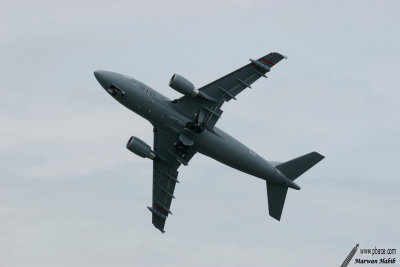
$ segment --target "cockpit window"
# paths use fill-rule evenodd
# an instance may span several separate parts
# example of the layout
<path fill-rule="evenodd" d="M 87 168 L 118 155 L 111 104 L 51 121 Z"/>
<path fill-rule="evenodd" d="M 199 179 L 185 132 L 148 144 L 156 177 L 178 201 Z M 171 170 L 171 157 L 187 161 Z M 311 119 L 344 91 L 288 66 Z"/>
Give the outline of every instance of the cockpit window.
<path fill-rule="evenodd" d="M 125 95 L 125 91 L 124 91 L 120 89 L 116 86 L 113 84 L 111 84 L 107 90 L 111 95 L 116 96 L 123 96 Z"/>

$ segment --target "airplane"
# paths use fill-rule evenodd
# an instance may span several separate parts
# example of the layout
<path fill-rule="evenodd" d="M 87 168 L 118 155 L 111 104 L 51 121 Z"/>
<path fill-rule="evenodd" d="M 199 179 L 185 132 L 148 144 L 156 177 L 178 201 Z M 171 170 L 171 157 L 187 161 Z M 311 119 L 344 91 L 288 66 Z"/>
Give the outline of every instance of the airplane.
<path fill-rule="evenodd" d="M 268 200 L 269 215 L 279 221 L 281 216 L 288 188 L 300 190 L 299 186 L 293 181 L 325 157 L 315 151 L 286 162 L 276 162 L 268 161 L 243 144 L 215 126 L 222 114 L 221 106 L 232 99 L 236 100 L 236 96 L 246 88 L 250 88 L 253 83 L 261 77 L 266 77 L 266 73 L 286 56 L 273 52 L 256 60 L 250 58 L 250 63 L 198 89 L 189 80 L 175 73 L 169 81 L 169 86 L 184 95 L 178 99 L 171 100 L 143 83 L 128 76 L 108 71 L 98 70 L 94 72 L 95 77 L 102 87 L 117 101 L 132 111 L 149 121 L 153 126 L 154 137 L 153 142 L 153 149 L 139 138 L 132 136 L 127 143 L 127 149 L 139 156 L 153 160 L 153 168 L 152 205 L 148 208 L 152 215 L 152 224 L 163 233 L 167 216 L 172 213 L 170 209 L 176 183 L 178 183 L 178 169 L 181 164 L 187 165 L 193 156 L 198 152 L 233 168 L 266 181 Z"/>

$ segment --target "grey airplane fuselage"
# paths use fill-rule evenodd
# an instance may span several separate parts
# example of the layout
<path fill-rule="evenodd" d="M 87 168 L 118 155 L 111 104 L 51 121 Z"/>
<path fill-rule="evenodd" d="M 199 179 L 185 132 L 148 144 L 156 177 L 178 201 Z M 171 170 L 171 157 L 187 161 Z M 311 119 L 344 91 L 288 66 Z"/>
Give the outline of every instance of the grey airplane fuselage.
<path fill-rule="evenodd" d="M 126 107 L 149 121 L 154 127 L 163 129 L 177 136 L 181 134 L 187 122 L 192 121 L 193 114 L 182 114 L 174 105 L 172 101 L 143 83 L 128 76 L 108 71 L 96 71 L 95 76 L 104 89 L 116 100 Z M 197 135 L 191 148 L 202 154 L 212 158 L 224 164 L 241 171 L 276 184 L 281 184 L 297 190 L 301 188 L 295 183 L 284 175 L 269 162 L 237 140 L 215 126 L 211 131 L 207 129 Z M 108 90 L 111 84 L 125 93 L 115 95 Z"/>

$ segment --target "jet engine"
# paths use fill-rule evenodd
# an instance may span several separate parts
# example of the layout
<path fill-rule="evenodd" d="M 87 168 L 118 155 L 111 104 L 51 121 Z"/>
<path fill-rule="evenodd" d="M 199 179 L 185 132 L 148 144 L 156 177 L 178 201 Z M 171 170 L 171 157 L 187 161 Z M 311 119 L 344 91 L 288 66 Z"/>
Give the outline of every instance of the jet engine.
<path fill-rule="evenodd" d="M 139 156 L 145 158 L 145 157 L 150 159 L 153 160 L 154 160 L 156 156 L 154 151 L 152 151 L 150 146 L 140 139 L 136 137 L 132 136 L 128 141 L 126 146 L 128 150 L 129 150 Z"/>
<path fill-rule="evenodd" d="M 170 87 L 183 94 L 187 96 L 195 97 L 199 94 L 199 90 L 195 89 L 194 85 L 188 80 L 185 78 L 177 74 L 174 74 L 170 80 L 169 85 Z"/>

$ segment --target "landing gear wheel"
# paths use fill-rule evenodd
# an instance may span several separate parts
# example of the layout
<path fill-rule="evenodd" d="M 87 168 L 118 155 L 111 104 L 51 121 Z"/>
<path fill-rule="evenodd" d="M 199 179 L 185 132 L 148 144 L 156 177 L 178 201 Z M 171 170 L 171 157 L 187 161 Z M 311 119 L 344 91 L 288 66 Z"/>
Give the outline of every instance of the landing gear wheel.
<path fill-rule="evenodd" d="M 183 156 L 187 154 L 189 150 L 189 146 L 184 145 L 182 142 L 180 142 L 175 145 L 175 149 Z"/>

